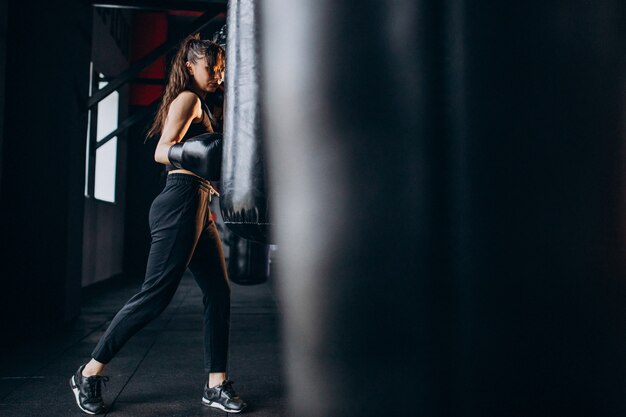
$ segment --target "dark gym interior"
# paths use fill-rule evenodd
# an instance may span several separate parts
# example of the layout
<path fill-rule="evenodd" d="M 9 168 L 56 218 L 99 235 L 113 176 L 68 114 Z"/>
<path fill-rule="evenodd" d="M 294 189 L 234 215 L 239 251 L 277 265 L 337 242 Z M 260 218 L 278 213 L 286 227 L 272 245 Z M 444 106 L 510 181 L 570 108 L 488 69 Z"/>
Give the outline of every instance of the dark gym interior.
<path fill-rule="evenodd" d="M 341 1 L 267 0 L 134 0 L 42 2 L 9 0 L 0 3 L 0 416 L 80 416 L 67 382 L 118 310 L 142 283 L 150 242 L 147 210 L 166 182 L 163 166 L 154 161 L 155 140 L 143 141 L 162 91 L 175 46 L 191 32 L 211 40 L 228 22 L 224 136 L 226 173 L 236 175 L 243 165 L 255 167 L 254 175 L 220 185 L 225 193 L 210 204 L 217 216 L 232 283 L 230 372 L 250 406 L 245 415 L 275 417 L 448 416 L 453 417 L 626 416 L 626 4 L 623 0 L 498 2 L 458 0 Z M 111 378 L 104 392 L 112 417 L 227 415 L 201 406 L 202 366 L 201 294 L 188 272 L 167 310 L 134 337 L 108 370 Z M 254 65 L 241 64 L 239 55 L 253 56 Z"/>

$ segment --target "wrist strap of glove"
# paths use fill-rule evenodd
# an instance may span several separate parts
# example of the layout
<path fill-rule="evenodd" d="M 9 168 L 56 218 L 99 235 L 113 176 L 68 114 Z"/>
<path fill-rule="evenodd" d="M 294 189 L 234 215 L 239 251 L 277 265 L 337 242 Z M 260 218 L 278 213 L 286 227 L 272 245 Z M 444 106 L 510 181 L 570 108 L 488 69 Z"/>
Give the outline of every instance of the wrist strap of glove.
<path fill-rule="evenodd" d="M 183 141 L 173 145 L 169 148 L 168 157 L 170 164 L 178 168 L 183 168 L 181 165 L 183 157 L 183 149 L 184 145 Z"/>

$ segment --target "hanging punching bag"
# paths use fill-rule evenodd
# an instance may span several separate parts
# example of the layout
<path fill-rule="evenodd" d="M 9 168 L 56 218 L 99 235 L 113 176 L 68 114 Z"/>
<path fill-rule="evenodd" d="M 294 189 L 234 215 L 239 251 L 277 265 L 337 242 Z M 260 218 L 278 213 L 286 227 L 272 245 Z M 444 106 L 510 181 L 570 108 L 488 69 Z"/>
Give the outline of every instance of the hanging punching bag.
<path fill-rule="evenodd" d="M 226 225 L 236 234 L 246 239 L 262 243 L 269 243 L 270 226 L 263 151 L 262 146 L 262 131 L 260 105 L 259 42 L 256 2 L 252 0 L 230 0 L 227 21 L 228 32 L 226 49 L 227 53 L 225 116 L 224 127 L 224 140 L 222 170 L 222 194 L 220 200 L 222 216 Z"/>
<path fill-rule="evenodd" d="M 242 238 L 231 232 L 229 239 L 228 277 L 234 282 L 240 285 L 254 285 L 264 283 L 269 277 L 270 270 L 269 259 L 269 245 L 256 242 Z"/>

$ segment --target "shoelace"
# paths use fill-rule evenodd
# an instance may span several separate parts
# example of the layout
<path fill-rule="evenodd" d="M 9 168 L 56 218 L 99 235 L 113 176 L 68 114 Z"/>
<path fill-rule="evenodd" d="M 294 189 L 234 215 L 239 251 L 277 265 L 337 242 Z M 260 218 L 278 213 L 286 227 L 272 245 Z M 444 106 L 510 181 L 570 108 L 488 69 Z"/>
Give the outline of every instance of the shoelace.
<path fill-rule="evenodd" d="M 221 397 L 222 392 L 227 394 L 228 398 L 232 398 L 236 396 L 236 394 L 233 388 L 232 387 L 233 381 L 229 380 L 226 380 L 222 382 L 222 383 L 219 387 L 219 392 Z"/>
<path fill-rule="evenodd" d="M 101 387 L 102 383 L 106 388 L 106 384 L 109 380 L 109 376 L 92 376 L 87 379 L 88 386 L 89 390 L 90 398 L 94 398 L 96 399 L 101 397 Z"/>

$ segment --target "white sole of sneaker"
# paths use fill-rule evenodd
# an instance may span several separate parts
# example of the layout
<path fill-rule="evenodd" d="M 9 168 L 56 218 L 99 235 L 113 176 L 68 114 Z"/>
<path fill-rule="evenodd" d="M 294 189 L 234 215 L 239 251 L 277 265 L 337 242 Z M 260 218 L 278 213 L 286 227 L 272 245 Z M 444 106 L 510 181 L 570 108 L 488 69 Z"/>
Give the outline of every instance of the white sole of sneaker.
<path fill-rule="evenodd" d="M 95 415 L 96 413 L 87 410 L 82 407 L 79 400 L 79 391 L 75 383 L 74 377 L 73 375 L 70 379 L 70 386 L 74 394 L 76 402 L 79 408 L 84 412 L 91 415 Z"/>
<path fill-rule="evenodd" d="M 217 408 L 228 413 L 239 413 L 245 409 L 245 407 L 240 410 L 231 410 L 227 409 L 223 406 L 221 404 L 214 402 L 208 400 L 203 397 L 202 400 L 202 404 L 209 407 Z"/>

